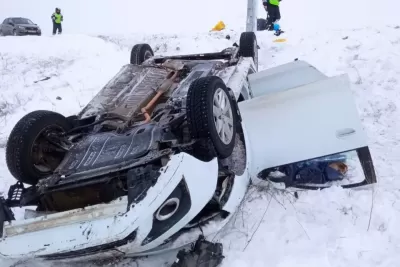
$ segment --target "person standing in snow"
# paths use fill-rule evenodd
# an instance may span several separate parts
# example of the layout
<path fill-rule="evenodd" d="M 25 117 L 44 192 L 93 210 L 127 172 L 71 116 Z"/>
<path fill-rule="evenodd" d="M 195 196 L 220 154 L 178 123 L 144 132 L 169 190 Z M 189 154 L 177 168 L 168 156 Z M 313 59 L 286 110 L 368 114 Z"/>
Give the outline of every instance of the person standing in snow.
<path fill-rule="evenodd" d="M 271 31 L 274 30 L 274 23 L 277 23 L 281 18 L 279 6 L 281 0 L 263 0 L 263 5 L 267 12 L 267 30 Z"/>
<path fill-rule="evenodd" d="M 58 34 L 61 34 L 62 32 L 62 24 L 61 24 L 63 20 L 63 14 L 62 16 L 60 8 L 56 8 L 54 13 L 52 14 L 51 18 L 53 22 L 53 35 L 55 35 L 58 29 Z"/>
<path fill-rule="evenodd" d="M 268 11 L 269 4 L 269 0 L 262 0 L 263 6 L 266 12 L 267 12 L 267 16 L 266 21 L 269 21 L 270 17 Z M 270 30 L 269 29 L 268 24 L 267 27 L 266 29 Z"/>

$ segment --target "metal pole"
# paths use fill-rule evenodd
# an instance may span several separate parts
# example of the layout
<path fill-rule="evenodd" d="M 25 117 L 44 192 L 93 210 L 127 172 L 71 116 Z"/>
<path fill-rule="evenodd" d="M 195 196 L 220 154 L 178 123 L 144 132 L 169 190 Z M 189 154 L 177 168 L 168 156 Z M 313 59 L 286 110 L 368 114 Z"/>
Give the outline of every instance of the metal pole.
<path fill-rule="evenodd" d="M 247 12 L 246 27 L 246 31 L 249 32 L 256 32 L 257 26 L 257 0 L 248 0 L 247 3 Z"/>

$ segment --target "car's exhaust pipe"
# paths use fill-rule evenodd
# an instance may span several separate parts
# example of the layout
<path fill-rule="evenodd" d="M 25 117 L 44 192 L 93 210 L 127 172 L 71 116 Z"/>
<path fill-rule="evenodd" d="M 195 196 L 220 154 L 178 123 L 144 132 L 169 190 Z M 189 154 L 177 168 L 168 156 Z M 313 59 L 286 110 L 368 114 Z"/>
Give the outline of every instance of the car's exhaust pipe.
<path fill-rule="evenodd" d="M 151 116 L 150 114 L 157 102 L 160 97 L 166 92 L 173 88 L 174 89 L 177 85 L 175 82 L 175 80 L 181 72 L 177 71 L 171 71 L 169 73 L 164 81 L 157 90 L 157 92 L 155 96 L 148 102 L 146 106 L 141 109 L 141 111 L 143 114 L 145 118 L 145 122 L 149 122 L 151 120 Z"/>

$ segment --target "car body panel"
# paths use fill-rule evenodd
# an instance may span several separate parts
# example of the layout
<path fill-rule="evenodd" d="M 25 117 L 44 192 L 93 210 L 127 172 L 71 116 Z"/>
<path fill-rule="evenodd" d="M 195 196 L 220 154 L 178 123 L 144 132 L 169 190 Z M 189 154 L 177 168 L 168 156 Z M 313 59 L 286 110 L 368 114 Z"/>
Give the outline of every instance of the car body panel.
<path fill-rule="evenodd" d="M 138 232 L 135 239 L 122 249 L 128 253 L 144 251 L 154 248 L 162 244 L 171 233 L 181 228 L 194 218 L 213 196 L 216 186 L 218 174 L 218 167 L 217 158 L 208 163 L 200 161 L 185 153 L 181 153 L 171 157 L 169 163 L 163 168 L 156 184 L 148 190 L 146 197 L 126 211 L 127 203 L 126 198 L 122 198 L 111 204 L 96 205 L 82 209 L 63 212 L 20 221 L 13 221 L 4 225 L 4 237 L 0 241 L 0 250 L 2 255 L 11 258 L 28 258 L 42 256 L 51 256 L 51 254 L 65 253 L 87 249 L 122 240 L 136 230 Z M 175 226 L 153 241 L 145 245 L 141 244 L 152 228 L 154 213 L 161 205 L 182 180 L 183 178 L 191 195 L 191 206 L 189 211 Z M 77 252 L 76 257 L 86 255 L 82 252 L 80 256 Z M 193 173 L 193 169 L 199 170 Z"/>
<path fill-rule="evenodd" d="M 232 214 L 236 214 L 235 213 L 242 202 L 246 194 L 251 179 L 250 168 L 249 168 L 252 161 L 251 147 L 246 144 L 250 144 L 248 132 L 246 126 L 242 124 L 244 143 L 245 156 L 244 163 L 245 167 L 243 173 L 237 173 L 235 176 L 232 191 L 228 200 L 225 204 L 222 209 Z M 236 161 L 242 160 L 234 156 L 235 150 L 232 157 Z"/>
<path fill-rule="evenodd" d="M 318 81 L 324 79 L 329 78 L 313 66 L 304 61 L 298 60 L 284 64 L 265 70 L 248 75 L 249 82 L 251 86 L 254 97 L 262 96 L 266 94 L 289 89 L 297 87 Z"/>
<path fill-rule="evenodd" d="M 64 175 L 71 178 L 85 176 L 87 179 L 93 176 L 89 174 L 93 170 L 100 170 L 96 174 L 114 169 L 125 169 L 134 163 L 142 160 L 142 158 L 149 154 L 150 150 L 155 147 L 155 142 L 161 139 L 162 132 L 162 128 L 153 123 L 148 123 L 132 129 L 128 132 L 123 134 L 119 134 L 112 132 L 99 133 L 86 136 L 78 143 L 72 147 L 59 166 L 56 171 L 60 175 Z"/>
<path fill-rule="evenodd" d="M 327 78 L 293 88 L 282 86 L 280 91 L 276 91 L 239 103 L 240 110 L 242 117 L 242 122 L 246 127 L 249 140 L 249 148 L 252 160 L 250 164 L 250 175 L 257 175 L 261 170 L 324 156 L 367 146 L 366 137 L 355 105 L 350 87 L 350 83 L 347 75 L 340 75 L 332 78 Z M 264 87 L 269 86 L 268 79 L 264 79 Z"/>
<path fill-rule="evenodd" d="M 229 79 L 224 80 L 228 88 L 230 88 L 234 93 L 237 100 L 242 96 L 244 100 L 248 99 L 253 97 L 253 91 L 249 86 L 248 80 L 248 76 L 256 72 L 256 67 L 252 58 L 240 58 L 239 62 L 235 67 L 233 74 L 229 76 Z"/>

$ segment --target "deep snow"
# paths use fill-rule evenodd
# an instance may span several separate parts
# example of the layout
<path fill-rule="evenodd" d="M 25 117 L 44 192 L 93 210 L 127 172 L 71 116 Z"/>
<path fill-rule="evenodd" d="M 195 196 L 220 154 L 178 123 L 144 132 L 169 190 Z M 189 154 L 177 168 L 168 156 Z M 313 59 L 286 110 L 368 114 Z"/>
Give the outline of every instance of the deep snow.
<path fill-rule="evenodd" d="M 393 267 L 400 261 L 400 234 L 397 227 L 400 221 L 399 143 L 400 129 L 397 119 L 400 113 L 397 107 L 399 100 L 398 81 L 400 73 L 400 36 L 400 19 L 396 19 L 397 1 L 384 0 L 380 6 L 371 1 L 354 0 L 344 8 L 336 2 L 319 0 L 297 1 L 283 0 L 282 5 L 282 26 L 286 32 L 283 37 L 288 38 L 286 43 L 274 43 L 270 32 L 257 33 L 259 45 L 260 70 L 291 61 L 295 58 L 306 60 L 328 75 L 348 73 L 351 78 L 355 99 L 368 136 L 379 182 L 371 189 L 344 190 L 336 188 L 315 192 L 299 192 L 299 199 L 294 199 L 291 193 L 268 190 L 258 187 L 251 188 L 242 207 L 233 220 L 212 240 L 223 242 L 225 253 L 224 267 L 270 266 L 283 267 L 301 266 L 314 267 L 368 266 Z M 114 1 L 40 1 L 40 5 L 31 1 L 12 2 L 0 0 L 0 18 L 19 14 L 32 18 L 48 33 L 51 12 L 57 3 L 65 13 L 65 35 L 53 37 L 0 37 L 0 166 L 1 192 L 14 182 L 5 165 L 4 146 L 7 137 L 14 124 L 26 113 L 36 109 L 50 109 L 69 115 L 79 110 L 128 60 L 130 47 L 136 42 L 149 42 L 158 54 L 169 54 L 219 51 L 236 41 L 245 24 L 245 1 L 219 1 L 217 5 L 212 1 Z M 163 266 L 175 256 L 171 253 L 138 261 L 138 266 Z M 228 29 L 219 33 L 207 33 L 220 18 L 226 22 Z M 112 263 L 108 266 L 136 266 L 131 259 Z M 167 11 L 169 20 L 159 18 Z M 45 77 L 50 77 L 48 81 L 34 82 Z M 232 40 L 224 39 L 228 33 Z M 5 261 L 0 266 L 10 266 Z M 25 266 L 36 266 L 31 262 Z"/>

